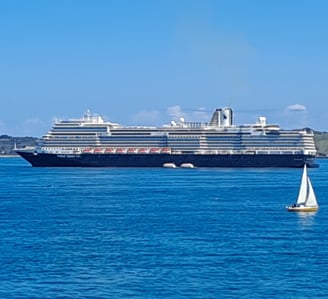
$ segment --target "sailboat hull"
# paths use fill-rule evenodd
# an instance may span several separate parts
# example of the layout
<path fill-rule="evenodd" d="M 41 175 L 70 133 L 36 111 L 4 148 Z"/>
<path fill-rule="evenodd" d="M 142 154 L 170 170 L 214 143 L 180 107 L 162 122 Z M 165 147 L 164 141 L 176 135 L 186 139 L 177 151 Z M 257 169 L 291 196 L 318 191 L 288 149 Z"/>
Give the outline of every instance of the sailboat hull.
<path fill-rule="evenodd" d="M 293 207 L 295 206 L 290 206 L 286 207 L 288 212 L 314 212 L 318 210 L 318 207 L 313 207 L 299 206 Z"/>

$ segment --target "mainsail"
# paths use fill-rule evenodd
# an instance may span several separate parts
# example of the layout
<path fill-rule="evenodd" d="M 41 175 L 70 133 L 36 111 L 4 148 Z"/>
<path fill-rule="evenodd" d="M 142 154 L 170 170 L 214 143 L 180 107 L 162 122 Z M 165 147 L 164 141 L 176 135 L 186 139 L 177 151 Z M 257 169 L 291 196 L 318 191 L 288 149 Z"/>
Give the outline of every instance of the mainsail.
<path fill-rule="evenodd" d="M 297 205 L 312 206 L 318 206 L 316 198 L 310 179 L 307 174 L 307 168 L 306 164 L 305 164 L 302 177 L 301 184 L 298 197 L 297 200 Z"/>

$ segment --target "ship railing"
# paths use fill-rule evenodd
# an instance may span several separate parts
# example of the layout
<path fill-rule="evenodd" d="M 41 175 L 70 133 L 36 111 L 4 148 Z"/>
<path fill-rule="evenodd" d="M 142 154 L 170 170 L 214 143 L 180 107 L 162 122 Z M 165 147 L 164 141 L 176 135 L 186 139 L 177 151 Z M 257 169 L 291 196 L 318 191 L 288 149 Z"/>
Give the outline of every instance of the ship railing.
<path fill-rule="evenodd" d="M 276 155 L 290 155 L 303 154 L 304 152 L 304 151 L 299 149 L 295 150 L 283 149 L 285 150 L 259 150 L 255 151 L 257 155 L 258 154 Z"/>
<path fill-rule="evenodd" d="M 81 153 L 80 149 L 76 148 L 51 147 L 41 147 L 36 149 L 36 151 L 39 153 L 56 154 L 79 154 Z"/>
<path fill-rule="evenodd" d="M 258 147 L 250 146 L 246 146 L 245 145 L 244 150 L 278 150 L 282 151 L 287 150 L 300 150 L 304 148 L 301 146 L 295 147 L 294 145 L 293 147 L 289 146 L 271 146 L 264 147 L 256 146 Z"/>
<path fill-rule="evenodd" d="M 249 155 L 259 154 L 276 155 L 304 154 L 311 155 L 316 155 L 316 150 L 306 150 L 294 147 L 286 148 L 273 148 L 269 147 L 265 148 L 256 148 L 250 147 L 246 149 L 204 149 L 193 151 L 195 150 L 175 150 L 169 147 L 145 147 L 139 148 L 111 147 L 94 147 L 72 148 L 55 148 L 46 147 L 36 150 L 40 153 L 61 154 L 108 154 L 150 154 L 176 154 L 189 153 L 203 155 L 236 155 L 240 154 Z"/>
<path fill-rule="evenodd" d="M 317 151 L 315 150 L 304 150 L 304 154 L 306 155 L 310 155 L 314 156 L 317 155 Z"/>
<path fill-rule="evenodd" d="M 193 153 L 201 155 L 214 155 L 212 154 L 219 155 L 241 155 L 239 154 L 246 155 L 254 155 L 258 154 L 271 155 L 290 155 L 303 154 L 306 152 L 304 151 L 299 149 L 295 150 L 252 150 L 246 149 L 248 150 L 202 150 L 193 152 Z M 173 151 L 173 153 L 180 153 L 182 152 Z M 315 154 L 312 152 L 308 152 L 308 154 Z"/>

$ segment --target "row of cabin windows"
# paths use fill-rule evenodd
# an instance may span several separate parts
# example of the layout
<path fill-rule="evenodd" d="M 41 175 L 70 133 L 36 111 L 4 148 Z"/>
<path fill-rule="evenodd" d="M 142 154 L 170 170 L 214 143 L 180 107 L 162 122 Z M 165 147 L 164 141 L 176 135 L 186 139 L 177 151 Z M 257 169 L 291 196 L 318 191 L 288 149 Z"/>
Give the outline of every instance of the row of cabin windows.
<path fill-rule="evenodd" d="M 183 135 L 177 136 L 169 137 L 161 135 L 162 136 L 150 136 L 152 135 L 145 136 L 143 134 L 137 137 L 140 139 L 165 138 L 174 139 L 194 139 L 199 140 L 197 139 L 218 140 L 248 140 L 249 142 L 253 142 L 257 140 L 260 142 L 267 141 L 273 142 L 274 141 L 278 142 L 282 140 L 286 140 L 298 142 L 308 140 L 309 142 L 313 142 L 313 138 L 309 137 L 310 138 L 304 138 L 301 136 L 296 136 L 292 138 L 272 138 L 264 136 L 196 136 L 192 135 L 188 136 Z M 58 134 L 53 134 L 46 137 L 49 138 L 86 138 L 86 136 L 97 136 L 97 133 L 91 132 L 94 134 L 80 132 L 77 136 L 76 132 L 66 135 Z M 102 139 L 108 139 L 117 138 L 124 139 L 128 138 L 131 139 L 135 139 L 136 136 L 118 136 L 112 135 L 110 136 L 101 136 Z"/>
<path fill-rule="evenodd" d="M 95 140 L 86 140 L 74 141 L 73 143 L 78 145 L 83 144 L 90 143 L 95 144 L 113 144 L 115 143 L 124 145 L 125 144 L 133 145 L 134 144 L 140 145 L 147 144 L 168 144 L 172 146 L 182 146 L 185 144 L 193 144 L 194 146 L 198 146 L 201 144 L 199 141 L 191 140 L 184 140 L 184 142 L 178 141 L 180 142 L 175 142 L 171 140 L 157 140 L 151 139 L 149 140 L 137 140 L 139 141 L 131 140 Z M 259 147 L 272 146 L 273 144 L 276 146 L 283 147 L 298 146 L 296 147 L 304 146 L 303 144 L 295 143 L 255 143 L 235 142 L 237 143 L 225 142 L 207 142 L 202 144 L 209 146 L 232 146 Z M 71 144 L 72 142 L 71 140 L 64 140 L 58 141 L 52 140 L 42 142 L 45 144 L 58 144 L 56 145 L 65 144 Z M 309 144 L 308 146 L 313 146 L 313 144 Z"/>

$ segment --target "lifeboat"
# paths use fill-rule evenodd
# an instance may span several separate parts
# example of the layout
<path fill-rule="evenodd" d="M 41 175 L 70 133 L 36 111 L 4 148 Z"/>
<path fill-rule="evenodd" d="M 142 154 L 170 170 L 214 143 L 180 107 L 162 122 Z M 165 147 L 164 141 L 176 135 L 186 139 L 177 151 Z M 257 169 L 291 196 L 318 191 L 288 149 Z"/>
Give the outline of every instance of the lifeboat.
<path fill-rule="evenodd" d="M 105 151 L 105 153 L 115 153 L 115 149 L 113 148 L 106 148 Z"/>
<path fill-rule="evenodd" d="M 173 163 L 164 163 L 163 166 L 165 168 L 176 168 L 177 166 Z"/>
<path fill-rule="evenodd" d="M 151 148 L 150 151 L 150 153 L 154 154 L 155 153 L 160 153 L 161 149 L 159 148 Z"/>
<path fill-rule="evenodd" d="M 127 152 L 127 153 L 132 154 L 134 154 L 138 152 L 139 151 L 135 148 L 129 148 Z"/>
<path fill-rule="evenodd" d="M 94 153 L 104 153 L 105 149 L 101 148 L 95 148 Z"/>
<path fill-rule="evenodd" d="M 149 153 L 149 149 L 145 148 L 140 148 L 138 152 L 140 153 L 138 154 L 145 154 Z"/>
<path fill-rule="evenodd" d="M 194 168 L 194 165 L 191 163 L 183 163 L 179 166 L 182 168 Z"/>
<path fill-rule="evenodd" d="M 170 154 L 171 152 L 171 148 L 166 147 L 162 149 L 161 152 L 161 153 L 165 153 Z"/>
<path fill-rule="evenodd" d="M 93 149 L 91 148 L 86 148 L 81 151 L 84 153 L 93 153 Z"/>
<path fill-rule="evenodd" d="M 118 148 L 116 151 L 117 154 L 124 154 L 128 151 L 124 148 Z"/>

